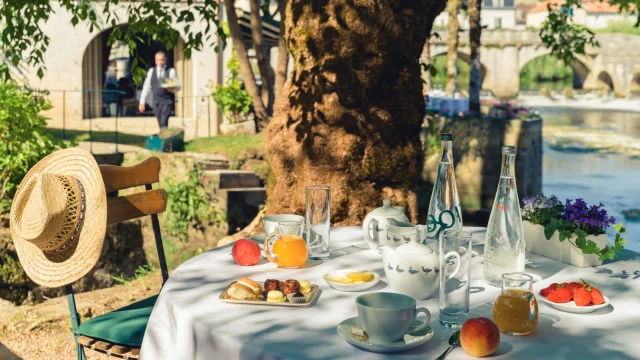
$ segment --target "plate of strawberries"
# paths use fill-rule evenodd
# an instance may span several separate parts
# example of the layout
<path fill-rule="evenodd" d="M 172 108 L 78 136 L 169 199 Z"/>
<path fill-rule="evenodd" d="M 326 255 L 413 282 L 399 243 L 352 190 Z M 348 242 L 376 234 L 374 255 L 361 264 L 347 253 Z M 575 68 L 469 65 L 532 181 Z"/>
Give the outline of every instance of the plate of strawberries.
<path fill-rule="evenodd" d="M 540 291 L 540 300 L 552 307 L 562 311 L 574 313 L 590 313 L 609 305 L 609 300 L 602 292 L 592 285 L 582 280 L 575 282 L 553 283 Z"/>

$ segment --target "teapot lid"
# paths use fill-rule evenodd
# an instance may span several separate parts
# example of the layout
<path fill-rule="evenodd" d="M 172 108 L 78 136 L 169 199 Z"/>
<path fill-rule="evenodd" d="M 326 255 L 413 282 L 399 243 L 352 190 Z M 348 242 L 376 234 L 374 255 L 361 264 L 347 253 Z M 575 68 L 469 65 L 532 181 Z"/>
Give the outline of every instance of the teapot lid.
<path fill-rule="evenodd" d="M 418 234 L 415 229 L 410 235 L 410 241 L 405 244 L 401 245 L 396 248 L 397 253 L 401 254 L 412 255 L 428 255 L 433 253 L 433 249 L 427 245 L 418 242 Z"/>
<path fill-rule="evenodd" d="M 388 199 L 384 199 L 383 202 L 383 206 L 375 209 L 370 214 L 383 216 L 388 217 L 401 215 L 403 214 L 402 210 L 398 209 L 400 207 L 392 207 L 390 204 L 390 200 Z"/>

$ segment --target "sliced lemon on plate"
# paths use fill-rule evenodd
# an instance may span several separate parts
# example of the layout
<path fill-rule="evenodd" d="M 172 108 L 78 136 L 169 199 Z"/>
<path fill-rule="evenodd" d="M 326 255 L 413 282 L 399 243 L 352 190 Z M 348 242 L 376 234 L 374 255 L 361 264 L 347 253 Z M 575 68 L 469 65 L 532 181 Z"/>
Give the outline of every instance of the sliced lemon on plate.
<path fill-rule="evenodd" d="M 375 275 L 371 272 L 367 271 L 357 271 L 353 272 L 349 272 L 345 274 L 346 277 L 354 281 L 367 282 L 373 280 L 374 276 Z"/>
<path fill-rule="evenodd" d="M 328 275 L 325 275 L 324 277 L 327 281 L 340 284 L 353 284 L 354 282 L 353 280 L 345 277 L 341 277 Z"/>

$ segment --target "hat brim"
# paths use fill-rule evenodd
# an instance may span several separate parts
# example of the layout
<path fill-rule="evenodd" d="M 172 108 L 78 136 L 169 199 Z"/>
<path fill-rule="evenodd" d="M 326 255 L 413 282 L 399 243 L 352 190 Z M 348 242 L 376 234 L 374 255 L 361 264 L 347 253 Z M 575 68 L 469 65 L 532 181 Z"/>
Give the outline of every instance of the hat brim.
<path fill-rule="evenodd" d="M 87 151 L 77 148 L 73 148 L 57 151 L 45 157 L 32 168 L 23 179 L 17 191 L 21 191 L 23 185 L 36 173 L 49 173 L 72 176 L 80 180 L 84 187 L 86 200 L 85 219 L 74 251 L 68 252 L 68 257 L 54 261 L 46 256 L 41 249 L 32 243 L 23 239 L 13 231 L 14 227 L 12 222 L 12 236 L 19 259 L 26 274 L 37 284 L 48 287 L 57 287 L 69 284 L 83 277 L 95 266 L 101 254 L 106 230 L 107 207 L 105 186 L 97 163 L 92 155 Z"/>

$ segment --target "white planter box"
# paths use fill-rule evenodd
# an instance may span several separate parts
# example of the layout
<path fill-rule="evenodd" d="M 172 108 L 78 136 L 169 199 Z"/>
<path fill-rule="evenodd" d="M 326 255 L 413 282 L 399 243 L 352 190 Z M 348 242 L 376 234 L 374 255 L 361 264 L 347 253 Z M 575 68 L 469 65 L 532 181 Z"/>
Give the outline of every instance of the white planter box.
<path fill-rule="evenodd" d="M 524 234 L 526 245 L 526 250 L 534 253 L 580 267 L 589 267 L 601 265 L 602 261 L 597 258 L 600 256 L 591 254 L 587 255 L 583 254 L 581 250 L 577 248 L 567 240 L 560 242 L 558 232 L 554 233 L 550 240 L 547 240 L 544 234 L 544 227 L 540 225 L 535 225 L 525 220 L 523 223 Z M 607 241 L 607 233 L 600 235 L 591 235 L 587 236 L 587 240 L 591 240 L 595 242 L 599 248 L 603 248 Z M 570 240 L 574 242 L 575 238 Z"/>

